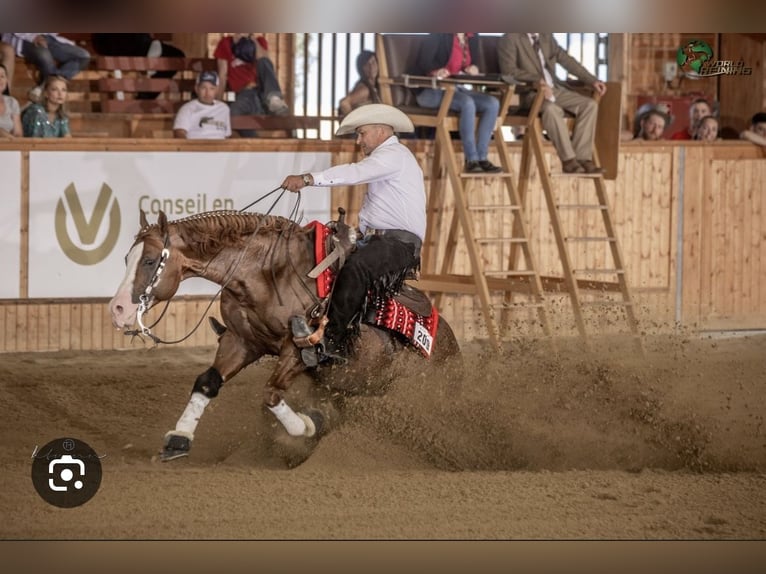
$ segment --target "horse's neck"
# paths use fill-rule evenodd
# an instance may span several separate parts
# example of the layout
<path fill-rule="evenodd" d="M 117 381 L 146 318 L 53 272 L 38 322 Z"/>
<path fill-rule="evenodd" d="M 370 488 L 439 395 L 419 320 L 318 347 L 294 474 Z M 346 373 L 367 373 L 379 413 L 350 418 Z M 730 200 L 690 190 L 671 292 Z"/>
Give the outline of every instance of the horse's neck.
<path fill-rule="evenodd" d="M 249 214 L 234 215 L 229 219 L 213 220 L 203 239 L 198 237 L 189 241 L 195 245 L 185 244 L 180 248 L 187 261 L 188 272 L 185 277 L 202 277 L 220 285 L 227 283 L 245 283 L 256 271 L 258 275 L 267 275 L 275 268 L 283 268 L 288 257 L 294 258 L 288 262 L 293 266 L 303 267 L 302 257 L 297 256 L 291 246 L 293 237 L 300 233 L 300 226 L 279 218 L 271 218 Z M 235 228 L 239 233 L 232 233 L 228 241 L 224 237 Z M 182 220 L 175 224 L 179 226 L 191 224 Z M 187 232 L 179 235 L 195 238 Z"/>

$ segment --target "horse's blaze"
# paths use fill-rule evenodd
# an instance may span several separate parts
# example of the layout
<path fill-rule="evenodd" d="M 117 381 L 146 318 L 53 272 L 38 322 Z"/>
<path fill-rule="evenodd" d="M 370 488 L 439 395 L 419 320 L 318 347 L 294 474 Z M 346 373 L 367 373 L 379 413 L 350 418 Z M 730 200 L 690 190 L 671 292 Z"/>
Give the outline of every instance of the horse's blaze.
<path fill-rule="evenodd" d="M 116 293 L 109 303 L 109 308 L 113 325 L 118 329 L 131 326 L 135 322 L 138 305 L 132 302 L 132 293 L 137 267 L 143 251 L 143 244 L 138 244 L 131 249 L 127 256 L 126 273 L 118 288 Z"/>

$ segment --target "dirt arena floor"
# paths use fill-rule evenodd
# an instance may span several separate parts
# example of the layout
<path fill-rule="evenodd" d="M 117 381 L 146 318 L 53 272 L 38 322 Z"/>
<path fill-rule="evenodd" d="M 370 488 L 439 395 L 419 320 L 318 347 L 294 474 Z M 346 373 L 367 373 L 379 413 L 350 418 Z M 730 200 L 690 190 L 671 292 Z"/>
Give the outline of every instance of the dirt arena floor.
<path fill-rule="evenodd" d="M 383 397 L 333 397 L 332 430 L 316 444 L 288 437 L 261 405 L 261 389 L 274 360 L 252 366 L 226 385 L 207 410 L 197 430 L 191 456 L 165 464 L 155 460 L 165 432 L 173 427 L 187 400 L 195 377 L 209 366 L 214 350 L 166 348 L 108 352 L 23 353 L 0 355 L 0 387 L 3 399 L 0 450 L 4 487 L 0 491 L 0 539 L 594 539 L 766 539 L 766 335 L 733 338 L 657 337 L 647 341 L 645 358 L 617 339 L 596 342 L 597 353 L 562 346 L 556 354 L 544 343 L 516 342 L 498 356 L 467 348 L 464 374 L 435 377 L 401 376 Z M 33 449 L 66 435 L 85 441 L 104 457 L 102 486 L 94 498 L 78 508 L 62 509 L 47 504 L 35 493 L 30 476 Z M 298 407 L 315 393 L 309 378 L 302 377 L 289 394 L 290 403 Z"/>

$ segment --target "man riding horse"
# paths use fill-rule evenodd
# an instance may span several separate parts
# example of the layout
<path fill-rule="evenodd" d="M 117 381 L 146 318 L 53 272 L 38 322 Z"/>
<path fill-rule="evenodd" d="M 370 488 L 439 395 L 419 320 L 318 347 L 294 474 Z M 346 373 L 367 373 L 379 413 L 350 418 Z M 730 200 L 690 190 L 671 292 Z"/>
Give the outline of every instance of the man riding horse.
<path fill-rule="evenodd" d="M 359 228 L 364 237 L 356 242 L 356 249 L 338 273 L 328 312 L 328 319 L 323 338 L 318 342 L 319 360 L 344 360 L 351 343 L 354 319 L 363 307 L 370 289 L 378 291 L 398 291 L 408 272 L 419 267 L 420 251 L 426 228 L 426 195 L 422 170 L 412 152 L 398 140 L 394 132 L 413 132 L 414 127 L 410 119 L 400 110 L 384 104 L 368 104 L 355 109 L 344 118 L 336 135 L 356 134 L 356 140 L 366 157 L 357 163 L 337 165 L 321 172 L 287 176 L 282 184 L 283 188 L 296 192 L 307 186 L 349 186 L 368 183 L 367 193 L 359 213 Z M 293 322 L 294 334 L 311 336 L 311 331 L 302 317 L 294 317 Z M 318 338 L 322 333 L 318 331 L 313 334 Z"/>

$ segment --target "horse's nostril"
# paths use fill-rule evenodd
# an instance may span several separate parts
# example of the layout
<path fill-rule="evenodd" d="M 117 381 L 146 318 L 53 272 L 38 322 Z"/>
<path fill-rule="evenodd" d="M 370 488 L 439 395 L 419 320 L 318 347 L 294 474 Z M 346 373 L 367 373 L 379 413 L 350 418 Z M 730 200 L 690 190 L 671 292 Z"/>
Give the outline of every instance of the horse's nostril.
<path fill-rule="evenodd" d="M 119 305 L 116 305 L 115 308 L 116 312 L 122 314 L 124 310 L 123 306 Z"/>

